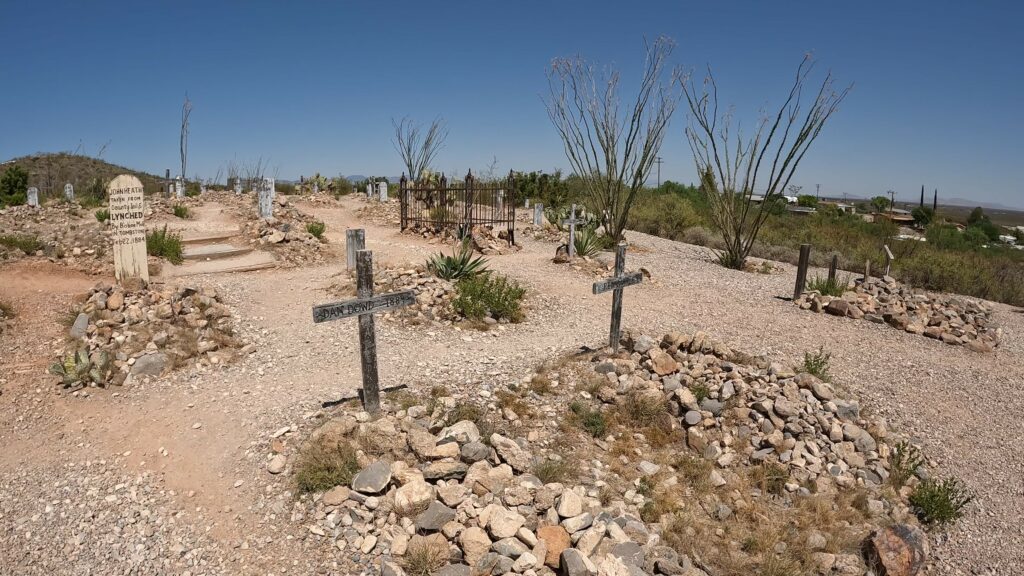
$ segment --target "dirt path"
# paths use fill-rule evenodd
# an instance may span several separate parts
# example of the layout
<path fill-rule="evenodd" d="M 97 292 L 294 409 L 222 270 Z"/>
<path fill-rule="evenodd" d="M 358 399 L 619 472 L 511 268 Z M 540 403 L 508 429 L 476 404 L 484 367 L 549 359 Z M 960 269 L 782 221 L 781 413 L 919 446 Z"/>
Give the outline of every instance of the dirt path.
<path fill-rule="evenodd" d="M 365 227 L 368 245 L 381 263 L 421 262 L 442 246 L 354 217 L 359 200 L 346 199 L 341 207 L 302 206 L 325 223 L 335 265 L 192 277 L 187 282 L 217 286 L 240 319 L 242 336 L 257 343 L 257 352 L 234 366 L 210 372 L 187 371 L 147 385 L 93 392 L 85 399 L 56 392 L 42 372 L 64 330 L 57 320 L 75 294 L 86 290 L 96 279 L 22 267 L 0 269 L 0 296 L 25 309 L 3 344 L 0 416 L 0 529 L 32 537 L 0 541 L 0 566 L 19 566 L 17 573 L 123 573 L 125 567 L 165 566 L 169 573 L 194 566 L 209 574 L 312 573 L 329 569 L 337 552 L 307 541 L 300 521 L 289 521 L 290 502 L 277 496 L 286 478 L 269 476 L 264 468 L 270 434 L 286 425 L 301 431 L 321 403 L 359 385 L 356 322 L 311 323 L 310 307 L 332 299 L 325 291 L 333 276 L 342 272 L 345 228 Z M 630 236 L 642 249 L 628 254 L 627 269 L 648 268 L 653 280 L 626 290 L 623 325 L 656 334 L 675 329 L 702 329 L 740 349 L 794 364 L 822 344 L 833 353 L 834 380 L 863 399 L 868 409 L 886 416 L 893 427 L 919 438 L 941 471 L 961 476 L 979 495 L 970 512 L 936 548 L 942 573 L 1005 573 L 1024 560 L 1024 533 L 1017 517 L 1024 506 L 1022 435 L 1017 416 L 1024 408 L 1024 315 L 1000 306 L 997 319 L 1006 332 L 1002 349 L 987 357 L 878 325 L 807 313 L 778 298 L 791 290 L 792 267 L 775 276 L 736 272 L 714 265 L 704 249 L 640 235 Z M 590 294 L 591 275 L 551 263 L 555 245 L 522 238 L 523 251 L 491 259 L 491 266 L 530 287 L 528 321 L 486 333 L 377 323 L 382 381 L 424 390 L 437 383 L 473 390 L 481 382 L 515 382 L 554 352 L 600 345 L 606 337 L 611 296 Z M 90 532 L 73 524 L 81 518 L 80 507 L 45 503 L 59 500 L 50 485 L 30 482 L 33 476 L 74 483 L 71 472 L 104 488 L 83 492 L 82 501 L 98 526 L 115 525 L 123 508 L 105 501 L 120 482 L 139 487 L 141 505 L 165 520 L 134 550 L 105 555 L 68 542 Z M 45 506 L 55 507 L 74 521 L 54 531 Z M 85 474 L 69 463 L 104 460 L 102 470 Z M 43 551 L 53 551 L 55 560 L 48 564 Z"/>

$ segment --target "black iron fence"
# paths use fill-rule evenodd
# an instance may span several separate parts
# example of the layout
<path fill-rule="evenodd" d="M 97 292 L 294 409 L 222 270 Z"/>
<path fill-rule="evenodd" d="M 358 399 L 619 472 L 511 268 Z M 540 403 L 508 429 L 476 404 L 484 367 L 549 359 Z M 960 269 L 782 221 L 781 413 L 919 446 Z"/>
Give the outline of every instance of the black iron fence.
<path fill-rule="evenodd" d="M 497 227 L 505 226 L 510 244 L 514 242 L 515 211 L 517 202 L 514 174 L 510 172 L 506 180 L 480 185 L 469 172 L 464 181 L 451 186 L 443 174 L 437 184 L 409 182 L 404 173 L 401 179 L 399 194 L 400 199 L 401 229 L 418 228 L 438 231 L 445 229 L 453 230 L 461 237 L 468 235 L 474 226 L 485 225 Z"/>

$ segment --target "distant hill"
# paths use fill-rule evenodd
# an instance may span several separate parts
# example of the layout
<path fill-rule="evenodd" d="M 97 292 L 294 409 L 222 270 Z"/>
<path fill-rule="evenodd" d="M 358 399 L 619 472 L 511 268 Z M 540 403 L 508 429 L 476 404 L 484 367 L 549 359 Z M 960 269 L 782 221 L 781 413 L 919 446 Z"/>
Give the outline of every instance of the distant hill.
<path fill-rule="evenodd" d="M 41 153 L 8 160 L 0 164 L 0 174 L 14 166 L 20 166 L 29 173 L 29 186 L 38 187 L 42 198 L 63 196 L 64 185 L 69 182 L 75 187 L 76 194 L 80 194 L 91 184 L 98 180 L 105 184 L 120 174 L 130 174 L 139 178 L 142 182 L 146 193 L 160 193 L 163 179 L 154 175 L 109 163 L 99 159 L 86 156 L 66 153 Z"/>

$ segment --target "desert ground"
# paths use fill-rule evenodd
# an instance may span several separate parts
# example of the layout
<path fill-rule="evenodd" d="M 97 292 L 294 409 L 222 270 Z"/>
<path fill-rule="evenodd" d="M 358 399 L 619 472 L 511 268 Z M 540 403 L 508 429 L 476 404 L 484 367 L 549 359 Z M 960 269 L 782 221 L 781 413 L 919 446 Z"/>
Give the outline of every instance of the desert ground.
<path fill-rule="evenodd" d="M 238 319 L 240 337 L 256 345 L 253 353 L 223 368 L 188 368 L 154 380 L 67 393 L 45 371 L 59 351 L 67 329 L 61 322 L 75 296 L 112 277 L 72 271 L 44 258 L 25 259 L 0 266 L 0 296 L 19 312 L 0 343 L 0 574 L 339 574 L 341 552 L 316 543 L 279 487 L 290 479 L 267 474 L 266 445 L 274 433 L 288 426 L 282 440 L 295 443 L 308 432 L 321 405 L 361 386 L 356 321 L 312 324 L 311 306 L 337 299 L 327 289 L 345 269 L 345 229 L 365 228 L 368 247 L 379 263 L 419 263 L 446 246 L 357 215 L 365 200 L 348 196 L 336 204 L 297 200 L 297 208 L 326 224 L 326 249 L 322 264 L 178 277 L 175 281 L 216 288 Z M 932 574 L 1015 574 L 1024 566 L 1024 450 L 1020 415 L 1024 410 L 1024 313 L 1011 307 L 994 303 L 1003 342 L 993 354 L 981 354 L 878 324 L 806 312 L 790 303 L 795 268 L 780 263 L 772 274 L 732 271 L 717 265 L 707 249 L 630 232 L 626 270 L 647 269 L 651 279 L 625 290 L 623 327 L 657 336 L 672 331 L 704 331 L 733 348 L 793 365 L 821 345 L 831 351 L 834 386 L 861 402 L 865 412 L 884 417 L 891 429 L 920 443 L 937 472 L 959 476 L 976 494 L 964 519 L 932 533 Z M 518 382 L 548 358 L 587 346 L 599 349 L 607 338 L 611 297 L 591 294 L 592 273 L 552 262 L 556 244 L 520 234 L 521 252 L 491 257 L 489 266 L 528 287 L 526 321 L 482 331 L 376 322 L 382 385 L 402 384 L 421 394 L 440 384 L 470 392 L 481 383 Z M 230 213 L 207 201 L 198 219 L 229 223 Z"/>

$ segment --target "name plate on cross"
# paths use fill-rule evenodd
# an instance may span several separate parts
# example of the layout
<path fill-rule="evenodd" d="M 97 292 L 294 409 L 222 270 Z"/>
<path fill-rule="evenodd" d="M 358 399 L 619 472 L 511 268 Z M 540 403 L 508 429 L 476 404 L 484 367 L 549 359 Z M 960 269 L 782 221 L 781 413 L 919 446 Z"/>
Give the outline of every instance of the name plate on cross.
<path fill-rule="evenodd" d="M 374 314 L 412 305 L 416 300 L 414 290 L 409 290 L 377 295 L 373 295 L 373 273 L 372 252 L 367 250 L 358 250 L 356 254 L 357 286 L 357 298 L 353 300 L 314 306 L 312 320 L 316 323 L 353 317 L 358 317 L 358 322 L 362 379 L 362 399 L 364 408 L 372 414 L 379 412 L 380 406 L 380 390 L 378 380 L 377 355 L 375 332 Z"/>
<path fill-rule="evenodd" d="M 592 286 L 594 295 L 609 291 L 613 292 L 612 310 L 609 337 L 609 345 L 613 351 L 618 351 L 621 331 L 622 297 L 624 288 L 641 283 L 643 278 L 643 272 L 625 274 L 625 254 L 626 246 L 624 242 L 617 245 L 614 272 L 614 277 L 596 282 Z"/>

